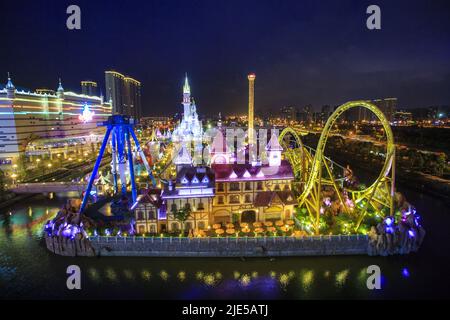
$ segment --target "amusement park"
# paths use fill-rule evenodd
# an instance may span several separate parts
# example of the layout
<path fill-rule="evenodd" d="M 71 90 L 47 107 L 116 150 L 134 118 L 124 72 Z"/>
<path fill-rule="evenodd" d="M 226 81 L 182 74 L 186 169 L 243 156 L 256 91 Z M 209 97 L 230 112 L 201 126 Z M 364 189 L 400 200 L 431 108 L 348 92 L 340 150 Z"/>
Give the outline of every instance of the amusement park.
<path fill-rule="evenodd" d="M 124 115 L 113 115 L 98 125 L 106 128 L 94 167 L 82 189 L 82 197 L 69 199 L 54 218 L 45 224 L 46 247 L 56 254 L 74 256 L 124 255 L 163 256 L 275 256 L 357 254 L 380 255 L 405 254 L 418 250 L 426 234 L 413 203 L 409 203 L 395 187 L 395 142 L 389 121 L 377 106 L 367 101 L 350 101 L 339 106 L 326 121 L 316 146 L 305 145 L 302 141 L 303 131 L 293 127 L 254 130 L 253 118 L 255 77 L 252 73 L 249 78 L 249 120 L 246 130 L 225 128 L 220 119 L 214 128 L 203 129 L 198 117 L 187 76 L 183 88 L 183 117 L 173 130 L 168 129 L 163 133 L 155 127 L 149 137 L 140 140 L 135 132 L 136 120 Z M 350 166 L 344 166 L 335 162 L 332 154 L 326 154 L 326 145 L 336 123 L 344 112 L 356 108 L 364 108 L 373 114 L 384 129 L 385 145 L 384 162 L 376 179 L 367 185 L 360 183 Z M 111 158 L 110 169 L 99 170 L 106 154 Z"/>

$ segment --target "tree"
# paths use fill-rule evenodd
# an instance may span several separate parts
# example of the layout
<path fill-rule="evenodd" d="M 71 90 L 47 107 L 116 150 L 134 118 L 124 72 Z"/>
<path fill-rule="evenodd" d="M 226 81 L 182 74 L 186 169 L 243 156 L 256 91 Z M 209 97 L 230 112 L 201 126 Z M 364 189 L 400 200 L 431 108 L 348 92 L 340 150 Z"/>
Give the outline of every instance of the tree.
<path fill-rule="evenodd" d="M 0 191 L 2 194 L 5 190 L 5 176 L 4 172 L 0 169 Z"/>
<path fill-rule="evenodd" d="M 185 222 L 188 218 L 191 213 L 191 209 L 190 206 L 186 206 L 183 208 L 178 209 L 180 210 L 175 210 L 173 213 L 175 219 L 180 222 L 181 226 L 181 230 L 184 234 L 184 224 Z"/>
<path fill-rule="evenodd" d="M 440 153 L 437 158 L 437 174 L 440 176 L 442 176 L 446 167 L 446 157 L 445 153 Z"/>

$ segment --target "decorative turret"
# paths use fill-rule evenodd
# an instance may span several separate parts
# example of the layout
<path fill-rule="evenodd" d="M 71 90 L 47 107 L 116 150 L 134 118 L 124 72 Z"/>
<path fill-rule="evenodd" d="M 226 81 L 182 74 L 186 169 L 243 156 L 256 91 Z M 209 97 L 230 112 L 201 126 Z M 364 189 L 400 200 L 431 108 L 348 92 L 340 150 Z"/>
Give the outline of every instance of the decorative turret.
<path fill-rule="evenodd" d="M 269 162 L 269 166 L 280 166 L 281 164 L 281 153 L 283 149 L 282 148 L 278 140 L 278 136 L 275 131 L 276 130 L 272 130 L 272 134 L 268 144 L 267 143 L 266 149 L 268 157 Z"/>
<path fill-rule="evenodd" d="M 190 95 L 191 93 L 187 75 L 187 73 L 185 77 L 185 82 L 183 88 L 183 99 L 182 103 L 184 108 L 184 118 L 187 122 L 188 121 L 191 113 L 190 111 L 191 101 L 191 97 Z"/>
<path fill-rule="evenodd" d="M 226 138 L 224 134 L 223 129 L 219 129 L 216 134 L 211 145 L 211 152 L 210 150 L 211 158 L 211 164 L 227 164 L 231 162 L 232 153 L 230 151 L 227 144 Z"/>
<path fill-rule="evenodd" d="M 7 92 L 7 98 L 12 99 L 15 97 L 15 87 L 12 82 L 10 76 L 9 71 L 8 73 L 8 80 L 6 86 L 5 85 Z"/>
<path fill-rule="evenodd" d="M 183 143 L 178 153 L 173 161 L 173 162 L 176 166 L 177 170 L 178 173 L 180 169 L 185 166 L 192 166 L 192 158 L 190 152 L 187 147 L 186 144 Z"/>
<path fill-rule="evenodd" d="M 218 116 L 218 120 L 217 125 L 219 128 L 219 130 L 222 126 L 222 119 L 221 112 L 219 112 Z"/>
<path fill-rule="evenodd" d="M 59 79 L 59 84 L 57 90 L 57 94 L 58 98 L 64 98 L 64 90 L 62 86 L 61 79 L 60 77 Z"/>

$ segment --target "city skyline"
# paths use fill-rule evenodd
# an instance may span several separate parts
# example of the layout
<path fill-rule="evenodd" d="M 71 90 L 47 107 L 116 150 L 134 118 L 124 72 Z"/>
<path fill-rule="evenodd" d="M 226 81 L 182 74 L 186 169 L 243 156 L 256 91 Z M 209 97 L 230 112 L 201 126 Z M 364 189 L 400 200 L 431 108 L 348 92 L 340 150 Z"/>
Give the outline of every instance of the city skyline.
<path fill-rule="evenodd" d="M 163 6 L 156 6 L 154 2 L 137 3 L 133 7 L 104 2 L 89 3 L 84 1 L 78 2 L 82 12 L 82 30 L 69 31 L 65 25 L 65 3 L 48 5 L 19 2 L 1 4 L 2 11 L 8 12 L 0 24 L 6 50 L 1 51 L 0 75 L 10 72 L 16 85 L 32 89 L 44 86 L 53 88 L 60 76 L 68 89 L 79 88 L 79 80 L 88 79 L 98 82 L 100 91 L 105 95 L 104 71 L 113 69 L 130 75 L 142 82 L 142 109 L 143 116 L 180 113 L 178 92 L 186 71 L 189 75 L 197 102 L 203 114 L 213 115 L 224 109 L 231 113 L 245 113 L 247 106 L 247 74 L 253 72 L 259 77 L 255 87 L 255 113 L 261 110 L 291 105 L 298 107 L 311 104 L 316 108 L 327 104 L 338 105 L 348 100 L 398 97 L 400 108 L 426 107 L 432 105 L 448 105 L 450 100 L 449 86 L 450 81 L 448 56 L 450 49 L 446 36 L 450 25 L 448 5 L 443 1 L 428 3 L 423 1 L 403 2 L 394 4 L 384 1 L 378 3 L 382 12 L 382 30 L 369 31 L 365 25 L 367 4 L 358 1 L 309 3 L 285 2 L 281 5 L 276 3 L 247 1 L 239 4 L 239 13 L 234 2 L 209 4 L 205 2 L 169 2 Z M 29 17 L 18 25 L 20 14 Z M 31 38 L 25 43 L 19 40 L 24 37 Z M 98 19 L 103 21 L 102 25 L 95 24 Z M 32 78 L 28 71 L 33 67 Z M 126 43 L 133 44 L 127 50 Z"/>

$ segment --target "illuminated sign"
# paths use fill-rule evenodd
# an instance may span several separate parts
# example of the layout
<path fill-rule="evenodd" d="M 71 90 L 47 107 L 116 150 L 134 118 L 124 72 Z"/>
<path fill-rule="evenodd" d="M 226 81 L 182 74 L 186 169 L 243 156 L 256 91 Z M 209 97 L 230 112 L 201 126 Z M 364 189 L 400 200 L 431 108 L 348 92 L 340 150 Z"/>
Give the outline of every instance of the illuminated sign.
<path fill-rule="evenodd" d="M 83 108 L 83 111 L 81 115 L 79 115 L 79 120 L 80 120 L 85 123 L 88 122 L 89 122 L 92 120 L 95 113 L 96 112 L 90 111 L 88 104 L 85 104 Z"/>

